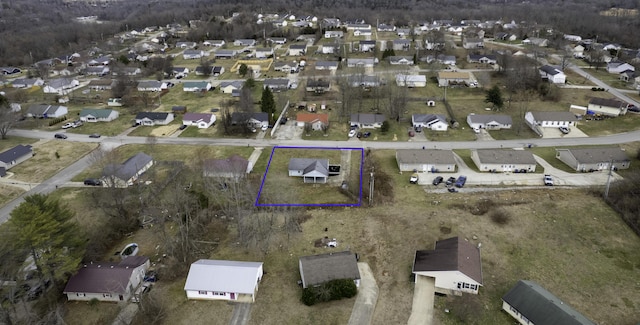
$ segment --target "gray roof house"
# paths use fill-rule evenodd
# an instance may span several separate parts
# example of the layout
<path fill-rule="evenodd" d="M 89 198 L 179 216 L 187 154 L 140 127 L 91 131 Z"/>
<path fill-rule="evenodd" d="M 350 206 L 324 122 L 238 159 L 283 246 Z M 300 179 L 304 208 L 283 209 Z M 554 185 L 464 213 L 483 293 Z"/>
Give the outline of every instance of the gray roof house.
<path fill-rule="evenodd" d="M 44 93 L 55 93 L 62 94 L 66 91 L 75 87 L 79 86 L 79 81 L 75 79 L 69 78 L 58 78 L 56 79 L 52 79 L 45 83 L 43 90 Z"/>
<path fill-rule="evenodd" d="M 445 115 L 433 114 L 412 114 L 412 126 L 415 128 L 419 127 L 422 128 L 426 128 L 430 129 L 434 131 L 447 131 L 449 124 L 446 119 Z"/>
<path fill-rule="evenodd" d="M 0 154 L 0 168 L 5 171 L 22 162 L 30 158 L 34 155 L 32 147 L 29 145 L 18 145 L 1 153 Z"/>
<path fill-rule="evenodd" d="M 214 52 L 214 56 L 215 58 L 226 59 L 235 57 L 237 54 L 237 52 L 235 50 L 219 49 Z"/>
<path fill-rule="evenodd" d="M 264 80 L 264 88 L 270 88 L 270 89 L 275 91 L 286 90 L 290 88 L 291 84 L 290 80 L 287 78 L 268 78 Z"/>
<path fill-rule="evenodd" d="M 82 109 L 79 115 L 80 120 L 84 122 L 109 122 L 119 117 L 119 113 L 117 110 L 109 109 L 92 109 L 86 108 Z"/>
<path fill-rule="evenodd" d="M 525 113 L 525 120 L 532 130 L 542 136 L 544 132 L 543 128 L 554 128 L 575 126 L 578 120 L 574 114 L 568 111 L 530 111 Z"/>
<path fill-rule="evenodd" d="M 13 88 L 26 88 L 26 89 L 30 88 L 34 86 L 41 86 L 45 83 L 44 82 L 41 78 L 17 78 L 19 79 L 14 79 L 11 83 L 11 84 Z"/>
<path fill-rule="evenodd" d="M 597 147 L 595 148 L 583 148 L 561 149 L 556 149 L 556 157 L 576 171 L 586 172 L 587 171 L 605 170 L 614 169 L 625 169 L 629 168 L 631 160 L 621 148 L 615 147 Z"/>
<path fill-rule="evenodd" d="M 105 187 L 127 187 L 133 185 L 143 173 L 151 167 L 154 162 L 152 157 L 144 153 L 141 152 L 131 157 L 121 164 L 109 164 L 103 168 L 102 177 L 103 183 Z"/>
<path fill-rule="evenodd" d="M 502 309 L 521 324 L 570 325 L 596 325 L 596 323 L 590 320 L 563 301 L 542 287 L 537 282 L 526 280 L 521 280 L 502 297 Z"/>
<path fill-rule="evenodd" d="M 422 250 L 416 251 L 414 261 L 412 272 L 417 276 L 425 276 L 435 278 L 435 291 L 444 294 L 467 293 L 478 294 L 479 287 L 483 285 L 480 249 L 473 244 L 460 237 L 453 237 L 446 239 L 437 241 L 433 250 Z"/>
<path fill-rule="evenodd" d="M 244 297 L 248 297 L 254 302 L 258 287 L 263 275 L 263 262 L 254 262 L 201 259 L 191 264 L 184 288 L 186 294 L 188 299 L 207 300 L 238 300 Z"/>
<path fill-rule="evenodd" d="M 474 162 L 480 171 L 505 172 L 518 172 L 524 170 L 527 172 L 535 172 L 537 163 L 533 155 L 530 151 L 522 150 L 498 149 L 479 149 L 471 151 L 471 158 Z"/>
<path fill-rule="evenodd" d="M 220 84 L 219 88 L 221 92 L 227 94 L 231 94 L 233 90 L 238 90 L 242 88 L 244 84 L 244 81 L 238 80 L 234 81 L 222 81 Z"/>
<path fill-rule="evenodd" d="M 350 125 L 360 128 L 378 128 L 382 127 L 382 124 L 386 119 L 385 115 L 381 114 L 361 113 L 357 113 L 355 114 L 351 114 L 350 119 Z"/>
<path fill-rule="evenodd" d="M 166 125 L 173 121 L 174 117 L 174 113 L 160 112 L 141 112 L 136 115 L 135 120 L 137 124 L 146 126 L 161 125 Z"/>
<path fill-rule="evenodd" d="M 368 88 L 373 87 L 377 87 L 381 85 L 381 80 L 379 76 L 365 75 L 348 75 L 347 80 L 348 84 L 352 87 L 363 87 Z"/>
<path fill-rule="evenodd" d="M 302 177 L 305 184 L 306 183 L 326 183 L 329 175 L 329 159 L 294 158 L 291 158 L 288 165 L 288 173 L 290 177 Z"/>
<path fill-rule="evenodd" d="M 41 118 L 56 118 L 64 116 L 68 113 L 68 108 L 65 106 L 50 105 L 42 104 L 34 104 L 29 107 L 26 112 L 26 116 L 30 117 Z"/>
<path fill-rule="evenodd" d="M 337 70 L 339 63 L 340 62 L 334 61 L 317 61 L 315 65 L 315 69 L 318 70 Z"/>
<path fill-rule="evenodd" d="M 339 252 L 301 257 L 299 259 L 299 269 L 303 288 L 318 286 L 331 280 L 346 279 L 353 279 L 356 285 L 359 286 L 360 279 L 360 275 L 355 254 L 349 251 Z"/>
<path fill-rule="evenodd" d="M 613 117 L 623 115 L 627 113 L 628 104 L 618 100 L 614 99 L 610 99 L 594 97 L 590 99 L 588 104 L 587 111 L 588 114 L 600 114 Z"/>
<path fill-rule="evenodd" d="M 407 172 L 415 171 L 424 172 L 456 172 L 456 163 L 453 151 L 449 150 L 421 149 L 403 149 L 396 151 L 396 159 L 400 172 L 408 171 Z"/>
<path fill-rule="evenodd" d="M 245 113 L 241 112 L 233 112 L 231 115 L 231 125 L 240 125 L 245 124 L 250 127 L 255 128 L 260 128 L 264 126 L 267 126 L 269 121 L 269 117 L 268 113 L 264 112 Z"/>
<path fill-rule="evenodd" d="M 485 129 L 487 130 L 510 129 L 513 123 L 511 116 L 502 114 L 472 114 L 467 115 L 467 122 L 470 127 L 475 130 Z"/>

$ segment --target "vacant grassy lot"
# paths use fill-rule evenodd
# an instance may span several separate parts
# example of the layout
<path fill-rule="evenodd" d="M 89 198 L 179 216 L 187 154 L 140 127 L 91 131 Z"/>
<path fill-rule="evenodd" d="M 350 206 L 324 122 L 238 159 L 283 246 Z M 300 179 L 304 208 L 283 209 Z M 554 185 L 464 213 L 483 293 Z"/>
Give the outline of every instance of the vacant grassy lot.
<path fill-rule="evenodd" d="M 51 141 L 39 142 L 34 148 L 35 156 L 12 168 L 11 172 L 15 173 L 15 179 L 27 182 L 40 182 L 46 180 L 56 173 L 65 168 L 85 155 L 96 148 L 98 144 L 92 143 L 80 143 L 61 140 L 49 140 Z"/>
<path fill-rule="evenodd" d="M 38 141 L 37 139 L 27 138 L 13 136 L 9 136 L 5 139 L 0 140 L 0 152 L 7 150 L 16 146 L 20 144 L 25 145 L 32 144 Z"/>
<path fill-rule="evenodd" d="M 10 186 L 2 184 L 1 186 L 0 184 L 0 205 L 3 205 L 16 198 L 22 194 L 25 191 L 20 188 L 12 186 Z"/>

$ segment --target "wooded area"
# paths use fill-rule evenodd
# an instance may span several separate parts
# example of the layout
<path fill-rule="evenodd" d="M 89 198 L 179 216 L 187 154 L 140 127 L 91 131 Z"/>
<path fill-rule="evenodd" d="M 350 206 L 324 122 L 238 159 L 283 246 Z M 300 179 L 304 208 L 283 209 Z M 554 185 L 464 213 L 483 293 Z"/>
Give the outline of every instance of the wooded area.
<path fill-rule="evenodd" d="M 86 49 L 93 46 L 104 46 L 115 33 L 152 26 L 164 26 L 173 22 L 187 26 L 190 20 L 200 20 L 208 23 L 204 27 L 189 34 L 188 38 L 195 40 L 206 37 L 212 39 L 252 38 L 263 34 L 265 26 L 256 25 L 252 13 L 292 13 L 300 15 L 316 15 L 320 17 L 337 17 L 344 21 L 362 19 L 374 25 L 376 21 L 392 23 L 398 26 L 407 26 L 437 19 L 454 19 L 498 20 L 524 22 L 531 26 L 551 26 L 565 33 L 580 35 L 587 38 L 597 36 L 599 40 L 619 43 L 627 47 L 636 48 L 640 46 L 640 40 L 631 31 L 640 28 L 640 21 L 637 16 L 613 15 L 606 16 L 600 12 L 613 8 L 640 9 L 640 0 L 616 1 L 579 0 L 551 1 L 543 0 L 526 2 L 511 0 L 450 1 L 420 0 L 407 1 L 391 0 L 353 0 L 349 1 L 319 0 L 308 1 L 296 0 L 277 0 L 264 7 L 264 3 L 254 0 L 237 1 L 231 4 L 222 1 L 192 0 L 178 0 L 156 1 L 144 0 L 113 2 L 107 5 L 92 6 L 90 1 L 66 2 L 62 0 L 1 0 L 0 5 L 0 40 L 0 66 L 20 66 Z M 74 17 L 97 16 L 102 23 L 79 23 Z M 247 14 L 229 24 L 219 18 L 229 17 L 235 12 Z"/>

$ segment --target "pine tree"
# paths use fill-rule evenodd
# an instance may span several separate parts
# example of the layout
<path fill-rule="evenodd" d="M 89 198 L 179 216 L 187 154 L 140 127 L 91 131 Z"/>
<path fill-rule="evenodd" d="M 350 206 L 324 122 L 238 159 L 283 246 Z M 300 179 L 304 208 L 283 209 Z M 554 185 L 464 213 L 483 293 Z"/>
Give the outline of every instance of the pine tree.
<path fill-rule="evenodd" d="M 494 104 L 493 105 L 495 110 L 501 110 L 504 104 L 501 92 L 498 86 L 496 85 L 486 91 L 486 95 L 485 102 Z"/>
<path fill-rule="evenodd" d="M 271 118 L 274 113 L 275 113 L 275 103 L 273 95 L 269 87 L 265 87 L 262 93 L 261 104 L 261 108 L 262 112 L 264 112 L 268 113 Z"/>

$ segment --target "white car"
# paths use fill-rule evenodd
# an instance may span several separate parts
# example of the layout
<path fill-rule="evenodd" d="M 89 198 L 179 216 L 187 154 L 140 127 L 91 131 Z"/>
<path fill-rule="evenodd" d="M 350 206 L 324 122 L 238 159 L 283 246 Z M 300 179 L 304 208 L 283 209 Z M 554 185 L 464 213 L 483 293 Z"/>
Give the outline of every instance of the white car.
<path fill-rule="evenodd" d="M 357 132 L 356 131 L 355 129 L 351 130 L 350 130 L 348 134 L 348 137 L 351 138 L 355 136 Z"/>
<path fill-rule="evenodd" d="M 62 126 L 62 129 L 66 129 L 75 127 L 75 123 L 69 122 L 71 123 L 67 123 Z"/>
<path fill-rule="evenodd" d="M 546 186 L 553 186 L 554 184 L 554 182 L 552 176 L 548 174 L 545 174 L 543 179 Z"/>
<path fill-rule="evenodd" d="M 268 128 L 268 126 L 267 125 L 263 125 L 261 128 L 262 131 L 266 131 Z"/>

